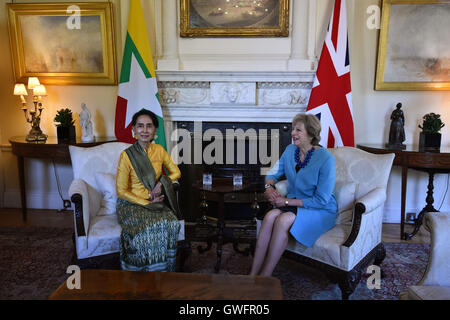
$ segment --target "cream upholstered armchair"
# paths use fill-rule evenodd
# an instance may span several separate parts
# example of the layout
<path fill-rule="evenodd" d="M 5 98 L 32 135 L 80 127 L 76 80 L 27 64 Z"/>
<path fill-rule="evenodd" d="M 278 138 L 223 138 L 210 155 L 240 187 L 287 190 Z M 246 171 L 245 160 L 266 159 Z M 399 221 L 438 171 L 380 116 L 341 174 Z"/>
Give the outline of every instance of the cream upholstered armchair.
<path fill-rule="evenodd" d="M 121 228 L 118 222 L 115 210 L 117 197 L 116 192 L 116 174 L 120 153 L 131 145 L 120 142 L 110 142 L 98 146 L 83 148 L 84 147 L 69 146 L 74 178 L 69 188 L 69 195 L 75 207 L 74 214 L 74 233 L 75 253 L 73 263 L 78 265 L 82 268 L 120 268 L 119 253 L 120 249 L 119 243 Z M 179 241 L 179 245 L 181 257 L 181 269 L 188 252 L 189 248 Z M 184 240 L 184 220 L 181 220 L 179 240 Z"/>
<path fill-rule="evenodd" d="M 351 147 L 328 149 L 336 159 L 336 182 L 334 192 L 338 205 L 338 214 L 335 226 L 319 238 L 312 247 L 308 248 L 296 242 L 293 237 L 289 236 L 288 245 L 284 255 L 324 271 L 331 281 L 338 283 L 341 290 L 343 299 L 348 299 L 355 289 L 367 267 L 373 262 L 379 266 L 385 257 L 385 249 L 381 241 L 383 210 L 386 197 L 387 184 L 395 154 L 376 155 Z M 275 185 L 283 195 L 287 194 L 287 180 L 282 180 Z M 258 221 L 258 233 L 260 222 Z"/>
<path fill-rule="evenodd" d="M 450 212 L 432 212 L 425 214 L 423 222 L 424 226 L 431 234 L 431 238 L 430 255 L 424 275 L 417 285 L 409 287 L 407 292 L 400 293 L 400 299 L 405 300 L 450 300 Z"/>

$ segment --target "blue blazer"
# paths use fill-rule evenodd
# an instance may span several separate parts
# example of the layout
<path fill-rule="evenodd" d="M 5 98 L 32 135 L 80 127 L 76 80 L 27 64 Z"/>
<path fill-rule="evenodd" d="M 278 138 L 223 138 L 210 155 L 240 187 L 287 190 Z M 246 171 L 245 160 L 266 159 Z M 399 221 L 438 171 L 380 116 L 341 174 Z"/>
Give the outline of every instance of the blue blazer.
<path fill-rule="evenodd" d="M 298 207 L 296 218 L 290 230 L 291 235 L 299 242 L 307 247 L 311 247 L 318 238 L 324 233 L 333 228 L 337 214 L 337 203 L 333 193 L 336 177 L 336 161 L 333 155 L 326 150 L 326 148 L 321 147 L 314 151 L 306 167 L 300 169 L 298 173 L 296 171 L 295 152 L 297 147 L 291 143 L 285 150 L 279 160 L 266 177 L 266 180 L 271 179 L 276 181 L 284 174 L 288 180 L 289 188 L 287 198 L 301 199 L 303 203 L 304 207 Z"/>

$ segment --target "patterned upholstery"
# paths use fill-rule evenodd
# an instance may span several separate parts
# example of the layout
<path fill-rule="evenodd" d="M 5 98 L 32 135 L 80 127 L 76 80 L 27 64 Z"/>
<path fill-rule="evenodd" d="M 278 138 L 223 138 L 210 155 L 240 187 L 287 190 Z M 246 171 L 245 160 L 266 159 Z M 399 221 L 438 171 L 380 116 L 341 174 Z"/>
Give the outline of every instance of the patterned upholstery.
<path fill-rule="evenodd" d="M 450 216 L 450 212 L 431 212 L 425 214 L 423 222 L 424 226 L 431 234 L 431 240 L 430 255 L 425 273 L 417 285 L 409 287 L 407 292 L 400 293 L 401 300 L 450 300 Z"/>
<path fill-rule="evenodd" d="M 111 196 L 111 192 L 115 189 L 115 179 L 120 153 L 131 145 L 130 144 L 119 142 L 112 142 L 93 147 L 85 148 L 73 146 L 69 146 L 74 178 L 69 188 L 69 197 L 79 193 L 82 197 L 82 207 L 85 236 L 78 235 L 77 224 L 75 220 L 75 244 L 78 259 L 82 259 L 104 255 L 119 252 L 119 242 L 121 230 L 115 212 L 106 214 L 101 205 L 110 200 Z M 180 220 L 181 224 L 179 240 L 184 240 L 184 221 Z M 100 176 L 107 177 L 113 175 L 114 179 L 99 179 Z M 114 184 L 106 186 L 97 184 L 100 182 L 105 183 Z"/>
<path fill-rule="evenodd" d="M 69 146 L 74 179 L 69 188 L 69 197 L 77 193 L 82 195 L 83 203 L 83 219 L 86 236 L 79 236 L 75 227 L 76 245 L 77 257 L 80 259 L 117 252 L 119 251 L 119 240 L 121 230 L 115 215 L 107 216 L 96 216 L 101 207 L 103 196 L 101 192 L 103 188 L 97 185 L 96 173 L 112 174 L 115 176 L 120 155 L 130 144 L 118 142 L 112 142 L 93 147 L 85 148 L 73 146 Z"/>
<path fill-rule="evenodd" d="M 394 154 L 375 155 L 356 148 L 348 147 L 328 149 L 336 159 L 336 183 L 334 193 L 338 203 L 338 215 L 335 227 L 321 236 L 311 248 L 307 248 L 298 243 L 291 237 L 288 243 L 287 250 L 324 263 L 345 271 L 349 271 L 364 257 L 381 242 L 382 221 L 384 204 L 386 199 L 386 189 L 394 157 Z M 362 216 L 360 228 L 355 240 L 349 247 L 343 246 L 352 229 L 354 204 L 358 202 L 364 203 L 366 210 Z M 261 222 L 258 222 L 258 231 Z"/>

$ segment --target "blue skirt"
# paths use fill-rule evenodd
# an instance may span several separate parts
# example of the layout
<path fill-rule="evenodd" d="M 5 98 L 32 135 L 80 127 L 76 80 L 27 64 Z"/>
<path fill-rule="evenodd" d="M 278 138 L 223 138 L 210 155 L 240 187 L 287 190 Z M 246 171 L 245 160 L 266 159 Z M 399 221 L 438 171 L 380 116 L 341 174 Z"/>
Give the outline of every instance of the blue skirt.
<path fill-rule="evenodd" d="M 298 208 L 296 218 L 290 230 L 291 235 L 300 243 L 307 247 L 312 247 L 315 242 L 320 236 L 334 227 L 337 215 L 336 211 L 331 211 L 316 209 L 312 209 Z"/>

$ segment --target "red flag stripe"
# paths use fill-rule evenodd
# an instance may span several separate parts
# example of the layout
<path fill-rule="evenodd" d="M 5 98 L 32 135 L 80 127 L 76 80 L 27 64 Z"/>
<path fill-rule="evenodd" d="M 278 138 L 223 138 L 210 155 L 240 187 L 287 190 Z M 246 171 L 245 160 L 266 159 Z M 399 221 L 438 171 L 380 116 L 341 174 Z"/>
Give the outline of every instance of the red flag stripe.
<path fill-rule="evenodd" d="M 115 124 L 115 134 L 118 141 L 134 144 L 136 140 L 132 136 L 132 122 L 126 128 L 125 126 L 126 114 L 128 101 L 118 95 L 117 99 L 115 119 L 116 119 Z"/>
<path fill-rule="evenodd" d="M 335 145 L 335 139 L 333 134 L 332 133 L 331 129 L 329 127 L 328 131 L 329 130 L 328 136 L 327 147 L 334 147 Z"/>
<path fill-rule="evenodd" d="M 331 40 L 332 38 L 332 42 L 335 48 L 336 51 L 337 49 L 338 40 L 339 28 L 340 17 L 341 5 L 341 0 L 336 0 L 334 10 L 333 18 L 332 35 Z"/>

